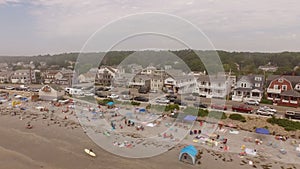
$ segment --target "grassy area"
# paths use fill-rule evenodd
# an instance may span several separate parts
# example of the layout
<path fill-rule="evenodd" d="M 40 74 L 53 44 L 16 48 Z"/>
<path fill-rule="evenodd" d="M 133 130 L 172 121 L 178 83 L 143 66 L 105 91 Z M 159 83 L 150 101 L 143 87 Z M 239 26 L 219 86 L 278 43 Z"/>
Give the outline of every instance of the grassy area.
<path fill-rule="evenodd" d="M 264 98 L 259 102 L 263 104 L 268 104 L 272 105 L 274 103 L 270 100 L 268 100 Z"/>
<path fill-rule="evenodd" d="M 246 121 L 245 117 L 239 114 L 230 114 L 229 117 L 230 119 L 242 122 L 246 122 Z"/>
<path fill-rule="evenodd" d="M 274 117 L 267 119 L 267 122 L 273 125 L 276 124 L 282 127 L 287 131 L 293 131 L 300 130 L 300 122 L 294 121 L 292 121 L 288 119 L 281 119 Z"/>

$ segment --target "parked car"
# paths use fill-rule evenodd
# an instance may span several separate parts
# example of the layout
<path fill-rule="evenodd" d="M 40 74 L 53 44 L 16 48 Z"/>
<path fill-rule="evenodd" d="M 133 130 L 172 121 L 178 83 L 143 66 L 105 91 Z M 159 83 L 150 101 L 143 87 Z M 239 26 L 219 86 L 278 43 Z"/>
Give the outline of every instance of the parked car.
<path fill-rule="evenodd" d="M 185 102 L 180 101 L 182 100 L 176 99 L 178 100 L 174 100 L 174 104 L 177 104 L 181 106 L 187 106 L 187 103 Z"/>
<path fill-rule="evenodd" d="M 252 113 L 253 112 L 253 108 L 252 108 L 249 106 L 242 104 L 238 105 L 233 105 L 232 107 L 232 111 L 237 112 L 248 113 Z"/>
<path fill-rule="evenodd" d="M 263 106 L 263 107 L 258 108 L 261 109 L 271 112 L 276 113 L 277 113 L 277 110 L 273 108 L 267 106 Z"/>
<path fill-rule="evenodd" d="M 300 112 L 290 111 L 286 111 L 285 116 L 287 118 L 296 119 L 300 120 Z"/>
<path fill-rule="evenodd" d="M 198 103 L 193 103 L 194 106 L 198 108 L 207 108 L 208 106 L 207 105 L 200 102 L 196 102 Z"/>
<path fill-rule="evenodd" d="M 121 98 L 123 100 L 132 100 L 132 97 L 129 95 L 122 95 Z"/>
<path fill-rule="evenodd" d="M 150 90 L 149 93 L 157 93 L 159 91 L 155 90 Z"/>
<path fill-rule="evenodd" d="M 266 109 L 258 109 L 256 112 L 256 114 L 260 115 L 269 116 L 273 116 L 274 114 L 274 112 L 269 111 Z"/>
<path fill-rule="evenodd" d="M 10 90 L 14 90 L 15 88 L 16 87 L 8 86 L 6 87 L 5 88 L 5 89 Z"/>
<path fill-rule="evenodd" d="M 83 94 L 86 96 L 94 96 L 96 94 L 89 92 Z"/>
<path fill-rule="evenodd" d="M 101 98 L 107 98 L 107 95 L 104 94 L 100 92 L 96 92 L 96 96 L 100 97 Z"/>
<path fill-rule="evenodd" d="M 140 87 L 138 90 L 139 93 L 146 94 L 150 91 L 149 90 L 147 87 Z"/>
<path fill-rule="evenodd" d="M 115 94 L 111 94 L 111 95 L 107 97 L 113 99 L 118 99 L 119 97 L 119 95 Z"/>
<path fill-rule="evenodd" d="M 169 104 L 170 102 L 171 101 L 166 98 L 159 98 L 155 100 L 156 103 L 165 104 Z"/>
<path fill-rule="evenodd" d="M 211 107 L 212 109 L 223 110 L 227 110 L 227 106 L 225 105 L 212 104 Z"/>
<path fill-rule="evenodd" d="M 245 103 L 249 105 L 252 105 L 259 106 L 259 102 L 256 100 L 247 100 Z"/>
<path fill-rule="evenodd" d="M 134 100 L 143 102 L 147 102 L 150 100 L 147 98 L 142 96 L 141 96 L 134 97 Z"/>

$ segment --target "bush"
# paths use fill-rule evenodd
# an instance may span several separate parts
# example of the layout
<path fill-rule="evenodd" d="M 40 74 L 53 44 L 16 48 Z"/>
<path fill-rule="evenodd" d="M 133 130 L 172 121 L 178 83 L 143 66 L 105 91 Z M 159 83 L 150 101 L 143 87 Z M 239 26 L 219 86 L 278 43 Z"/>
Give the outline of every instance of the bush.
<path fill-rule="evenodd" d="M 107 105 L 108 102 L 112 102 L 114 100 L 110 99 L 104 99 L 102 100 L 97 100 L 98 104 L 103 106 Z"/>
<path fill-rule="evenodd" d="M 282 127 L 287 131 L 293 131 L 300 130 L 300 122 L 296 121 L 292 121 L 288 119 L 281 119 L 274 117 L 267 119 L 267 122 L 273 125 L 276 124 Z"/>
<path fill-rule="evenodd" d="M 239 114 L 230 114 L 229 118 L 233 120 L 234 120 L 242 122 L 246 122 L 246 121 L 245 117 Z"/>
<path fill-rule="evenodd" d="M 209 111 L 204 109 L 199 109 L 198 112 L 198 117 L 204 117 L 208 116 Z"/>
<path fill-rule="evenodd" d="M 142 103 L 139 102 L 131 101 L 131 105 L 136 106 L 138 106 Z"/>
<path fill-rule="evenodd" d="M 273 103 L 273 101 L 265 99 L 264 97 L 260 102 L 260 103 L 264 104 L 268 104 L 272 105 Z"/>
<path fill-rule="evenodd" d="M 167 105 L 165 108 L 165 110 L 166 112 L 176 110 L 174 109 L 178 110 L 180 109 L 180 108 L 178 104 L 169 104 L 171 105 Z"/>

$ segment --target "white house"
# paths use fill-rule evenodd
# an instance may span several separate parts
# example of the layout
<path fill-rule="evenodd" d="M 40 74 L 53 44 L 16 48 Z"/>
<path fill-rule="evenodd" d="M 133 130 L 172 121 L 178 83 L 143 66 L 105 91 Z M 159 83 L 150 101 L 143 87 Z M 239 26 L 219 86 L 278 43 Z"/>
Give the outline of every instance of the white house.
<path fill-rule="evenodd" d="M 211 98 L 225 98 L 231 91 L 232 84 L 233 84 L 235 80 L 234 80 L 233 76 L 221 75 L 214 75 L 210 76 L 206 75 L 201 75 L 197 76 L 197 84 L 199 91 L 199 95 L 204 97 Z"/>
<path fill-rule="evenodd" d="M 235 101 L 243 101 L 251 99 L 251 100 L 255 100 L 260 101 L 263 95 L 264 91 L 263 89 L 264 85 L 264 79 L 263 75 L 246 75 L 248 76 L 243 76 L 238 80 L 234 89 L 234 92 L 232 96 L 232 100 Z"/>
<path fill-rule="evenodd" d="M 94 82 L 95 81 L 96 73 L 88 72 L 86 73 L 84 73 L 78 76 L 78 79 L 79 83 L 87 83 Z"/>
<path fill-rule="evenodd" d="M 63 97 L 64 95 L 64 90 L 60 87 L 56 85 L 46 85 L 42 87 L 39 91 L 39 99 L 43 100 L 47 100 L 51 101 L 49 100 L 59 99 Z"/>
<path fill-rule="evenodd" d="M 33 71 L 30 69 L 26 69 L 22 70 L 17 70 L 12 74 L 11 78 L 11 82 L 13 83 L 24 84 L 28 84 L 32 83 L 36 81 L 36 77 L 34 71 Z"/>

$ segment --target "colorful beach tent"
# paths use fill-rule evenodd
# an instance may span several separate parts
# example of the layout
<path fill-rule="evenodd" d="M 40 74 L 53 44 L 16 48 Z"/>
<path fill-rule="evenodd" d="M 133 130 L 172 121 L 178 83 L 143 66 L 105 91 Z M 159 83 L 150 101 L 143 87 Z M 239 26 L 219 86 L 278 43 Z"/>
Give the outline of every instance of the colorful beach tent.
<path fill-rule="evenodd" d="M 198 118 L 196 116 L 188 115 L 183 119 L 186 121 L 194 121 Z"/>
<path fill-rule="evenodd" d="M 113 106 L 114 104 L 114 102 L 108 102 L 107 105 L 109 106 Z"/>
<path fill-rule="evenodd" d="M 194 146 L 190 145 L 185 147 L 181 150 L 179 157 L 179 160 L 185 162 L 192 164 L 195 164 L 196 162 L 196 158 L 198 157 L 196 157 L 198 153 L 197 149 Z"/>
<path fill-rule="evenodd" d="M 270 134 L 269 130 L 265 128 L 256 128 L 255 132 L 259 134 L 263 134 L 268 135 Z"/>

